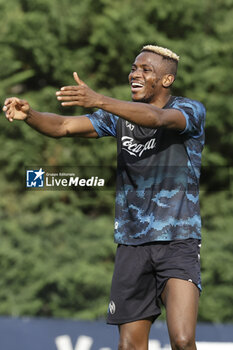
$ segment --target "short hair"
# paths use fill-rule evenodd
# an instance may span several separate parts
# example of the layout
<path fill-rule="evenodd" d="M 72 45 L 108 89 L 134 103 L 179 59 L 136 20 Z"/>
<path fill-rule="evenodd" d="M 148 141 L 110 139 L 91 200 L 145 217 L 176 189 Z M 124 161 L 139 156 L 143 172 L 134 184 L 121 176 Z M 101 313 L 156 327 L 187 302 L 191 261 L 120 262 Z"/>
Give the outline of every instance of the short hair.
<path fill-rule="evenodd" d="M 144 45 L 140 52 L 151 52 L 159 55 L 162 56 L 163 59 L 166 60 L 166 68 L 170 74 L 172 74 L 176 77 L 178 63 L 180 58 L 177 54 L 173 52 L 169 49 L 163 47 L 152 45 L 146 45 L 145 47 Z"/>
<path fill-rule="evenodd" d="M 175 53 L 173 52 L 169 49 L 158 46 L 152 45 L 146 45 L 145 47 L 144 45 L 141 51 L 141 52 L 145 51 L 149 51 L 155 53 L 164 57 L 165 58 L 171 59 L 176 61 L 178 62 L 180 57 Z"/>

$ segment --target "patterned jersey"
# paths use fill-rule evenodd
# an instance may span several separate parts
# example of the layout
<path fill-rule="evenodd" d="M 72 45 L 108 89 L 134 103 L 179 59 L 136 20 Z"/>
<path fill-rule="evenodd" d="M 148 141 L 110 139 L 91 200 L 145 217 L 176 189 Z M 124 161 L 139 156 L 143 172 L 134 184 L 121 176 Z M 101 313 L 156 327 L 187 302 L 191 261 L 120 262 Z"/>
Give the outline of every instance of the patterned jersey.
<path fill-rule="evenodd" d="M 128 245 L 137 245 L 154 241 L 166 241 L 191 238 L 201 239 L 201 222 L 199 204 L 199 182 L 201 162 L 201 154 L 204 144 L 204 134 L 205 108 L 200 102 L 182 97 L 171 97 L 164 109 L 179 109 L 186 118 L 186 129 L 181 132 L 176 130 L 163 128 L 153 129 L 139 126 L 102 110 L 88 115 L 99 137 L 108 136 L 113 136 L 117 138 L 118 150 L 118 159 L 116 193 L 115 242 Z"/>

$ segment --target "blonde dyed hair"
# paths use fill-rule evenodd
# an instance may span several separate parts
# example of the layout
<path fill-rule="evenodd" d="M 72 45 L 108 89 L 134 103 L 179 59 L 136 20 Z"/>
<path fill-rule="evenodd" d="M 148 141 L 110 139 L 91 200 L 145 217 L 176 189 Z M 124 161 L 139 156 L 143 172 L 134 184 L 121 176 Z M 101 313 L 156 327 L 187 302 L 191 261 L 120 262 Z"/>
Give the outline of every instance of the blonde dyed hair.
<path fill-rule="evenodd" d="M 144 45 L 141 51 L 142 52 L 147 51 L 155 53 L 164 57 L 165 58 L 171 59 L 177 62 L 178 63 L 180 57 L 175 53 L 173 52 L 169 49 L 158 46 L 152 45 L 146 45 L 145 47 Z"/>

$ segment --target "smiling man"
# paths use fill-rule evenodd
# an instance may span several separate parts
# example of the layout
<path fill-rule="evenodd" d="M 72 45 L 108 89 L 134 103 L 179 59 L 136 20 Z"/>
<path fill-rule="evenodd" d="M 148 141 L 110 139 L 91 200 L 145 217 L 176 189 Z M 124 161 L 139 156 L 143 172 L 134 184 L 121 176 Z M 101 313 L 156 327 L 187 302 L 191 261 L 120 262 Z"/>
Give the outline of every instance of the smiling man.
<path fill-rule="evenodd" d="M 134 61 L 129 77 L 133 102 L 122 101 L 99 94 L 91 89 L 74 73 L 76 85 L 63 87 L 57 94 L 57 99 L 65 106 L 98 107 L 98 111 L 92 114 L 74 117 L 68 117 L 47 113 L 42 113 L 32 110 L 27 101 L 11 98 L 7 99 L 3 108 L 9 121 L 16 119 L 23 120 L 32 127 L 42 133 L 54 137 L 77 135 L 81 137 L 95 137 L 112 136 L 117 138 L 118 150 L 118 160 L 115 229 L 115 242 L 118 243 L 107 322 L 118 326 L 120 334 L 119 349 L 148 350 L 148 342 L 151 325 L 160 313 L 160 303 L 165 304 L 168 328 L 172 349 L 195 350 L 195 333 L 199 296 L 201 288 L 200 277 L 200 263 L 199 258 L 201 234 L 201 222 L 199 208 L 199 181 L 201 161 L 201 153 L 204 143 L 204 131 L 205 109 L 201 103 L 187 98 L 171 96 L 170 89 L 175 79 L 179 57 L 170 50 L 152 45 L 146 45 Z"/>

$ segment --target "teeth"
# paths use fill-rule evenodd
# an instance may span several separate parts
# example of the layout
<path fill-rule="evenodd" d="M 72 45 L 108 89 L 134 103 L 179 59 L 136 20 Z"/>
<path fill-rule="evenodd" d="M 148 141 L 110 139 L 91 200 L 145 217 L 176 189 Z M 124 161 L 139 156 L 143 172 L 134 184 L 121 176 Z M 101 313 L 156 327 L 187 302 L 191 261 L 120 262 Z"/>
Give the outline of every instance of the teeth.
<path fill-rule="evenodd" d="M 143 85 L 139 83 L 133 83 L 130 85 L 134 88 L 138 88 L 139 86 L 139 88 L 143 87 Z"/>

